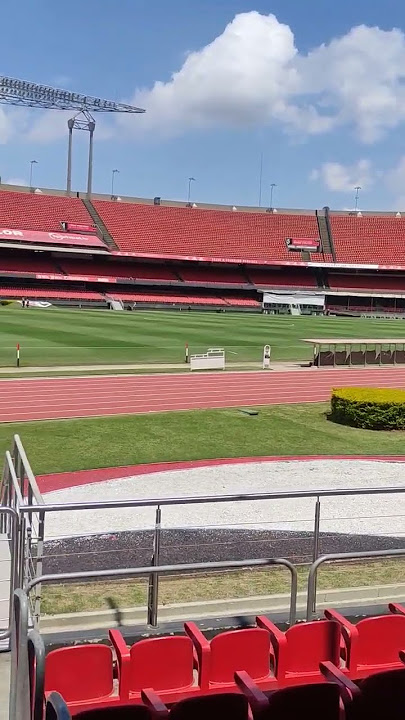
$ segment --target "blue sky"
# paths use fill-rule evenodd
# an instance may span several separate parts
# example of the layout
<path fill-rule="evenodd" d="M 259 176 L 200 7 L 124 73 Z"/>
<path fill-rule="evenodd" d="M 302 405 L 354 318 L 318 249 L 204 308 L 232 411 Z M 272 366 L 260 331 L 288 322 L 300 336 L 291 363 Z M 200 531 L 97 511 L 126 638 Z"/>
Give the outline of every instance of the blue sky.
<path fill-rule="evenodd" d="M 355 185 L 361 185 L 359 205 L 365 209 L 405 209 L 405 4 L 399 0 L 340 0 L 244 0 L 85 0 L 63 3 L 52 0 L 22 0 L 2 6 L 2 26 L 13 30 L 2 34 L 1 73 L 117 100 L 133 102 L 146 108 L 146 116 L 114 119 L 98 116 L 95 140 L 94 192 L 110 192 L 112 169 L 117 168 L 116 193 L 149 197 L 186 198 L 188 177 L 194 176 L 193 201 L 254 205 L 258 203 L 260 156 L 263 152 L 262 204 L 269 204 L 270 183 L 276 183 L 274 205 L 281 207 L 353 207 Z M 23 112 L 3 106 L 0 110 L 0 174 L 3 181 L 28 182 L 30 160 L 35 159 L 34 184 L 44 187 L 64 187 L 66 171 L 66 117 L 57 113 Z M 75 133 L 73 188 L 86 188 L 87 134 Z"/>

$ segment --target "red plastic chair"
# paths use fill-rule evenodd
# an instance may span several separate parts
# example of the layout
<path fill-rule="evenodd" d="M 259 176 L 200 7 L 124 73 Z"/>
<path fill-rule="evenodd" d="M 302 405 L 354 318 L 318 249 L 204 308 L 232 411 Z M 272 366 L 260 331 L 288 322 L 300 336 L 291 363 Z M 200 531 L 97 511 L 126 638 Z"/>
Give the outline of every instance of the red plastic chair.
<path fill-rule="evenodd" d="M 344 683 L 341 687 L 337 682 L 328 682 L 309 684 L 279 689 L 266 696 L 259 689 L 246 672 L 235 674 L 235 680 L 238 686 L 248 700 L 255 720 L 296 720 L 300 718 L 311 718 L 311 720 L 345 720 L 345 709 L 351 702 L 354 694 L 359 692 L 357 687 L 343 676 Z"/>
<path fill-rule="evenodd" d="M 247 699 L 244 695 L 235 693 L 227 693 L 206 695 L 182 700 L 172 706 L 169 712 L 162 702 L 160 697 L 152 689 L 147 689 L 142 692 L 142 700 L 146 706 L 150 709 L 156 718 L 170 718 L 170 720 L 249 720 L 250 716 L 248 703 Z"/>
<path fill-rule="evenodd" d="M 97 644 L 89 644 L 62 648 L 50 652 L 47 656 L 45 662 L 45 696 L 54 691 L 60 693 L 65 700 L 72 715 L 74 715 L 81 710 L 90 709 L 105 705 L 119 702 L 119 695 L 114 686 L 113 673 L 113 657 L 111 648 L 105 645 Z M 129 658 L 122 658 L 122 667 L 124 664 Z"/>
<path fill-rule="evenodd" d="M 382 616 L 366 618 L 361 620 L 356 624 L 352 623 L 339 613 L 332 609 L 325 610 L 325 616 L 340 623 L 344 645 L 344 655 L 347 672 L 349 677 L 354 680 L 363 678 L 372 674 L 388 670 L 401 669 L 403 665 L 398 653 L 405 648 L 405 608 L 395 604 L 389 604 L 390 614 Z"/>
<path fill-rule="evenodd" d="M 274 666 L 274 673 L 280 686 L 308 683 L 316 683 L 323 682 L 323 676 L 319 668 L 320 663 L 329 661 L 339 667 L 340 661 L 340 627 L 338 623 L 328 620 L 301 623 L 291 627 L 284 633 L 265 616 L 258 616 L 257 621 L 258 626 L 265 629 L 269 633 Z"/>
<path fill-rule="evenodd" d="M 352 694 L 352 699 L 346 708 L 346 720 L 403 720 L 405 713 L 405 669 L 375 673 L 362 680 L 359 686 Z M 327 679 L 336 683 L 341 689 L 347 687 L 347 683 L 352 682 L 331 664 L 326 664 L 322 669 Z"/>
<path fill-rule="evenodd" d="M 268 632 L 258 627 L 224 632 L 217 635 L 209 642 L 194 623 L 185 623 L 185 631 L 192 639 L 196 652 L 198 664 L 205 650 L 208 654 L 208 661 L 204 666 L 201 676 L 201 687 L 203 691 L 218 691 L 235 688 L 235 682 L 234 675 L 236 671 L 246 670 L 262 690 L 268 690 L 277 686 L 277 681 L 270 667 L 270 638 Z"/>
<path fill-rule="evenodd" d="M 150 638 L 138 641 L 129 650 L 119 630 L 114 630 L 114 644 L 117 656 L 118 667 L 125 666 L 121 671 L 122 683 L 120 696 L 123 701 L 139 701 L 143 688 L 153 688 L 165 702 L 171 703 L 183 698 L 200 692 L 200 683 L 198 678 L 196 683 L 194 678 L 193 645 L 189 637 L 183 636 L 177 636 Z M 128 653 L 130 660 L 128 664 L 122 663 Z"/>

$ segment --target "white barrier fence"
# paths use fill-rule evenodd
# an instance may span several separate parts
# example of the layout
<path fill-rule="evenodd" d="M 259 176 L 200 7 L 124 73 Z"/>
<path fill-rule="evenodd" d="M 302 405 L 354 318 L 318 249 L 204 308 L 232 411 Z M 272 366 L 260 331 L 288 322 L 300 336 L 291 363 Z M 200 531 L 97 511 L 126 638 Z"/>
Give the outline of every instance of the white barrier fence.
<path fill-rule="evenodd" d="M 225 370 L 225 350 L 220 348 L 209 348 L 206 353 L 191 355 L 190 358 L 190 370 L 207 370 L 220 369 Z"/>

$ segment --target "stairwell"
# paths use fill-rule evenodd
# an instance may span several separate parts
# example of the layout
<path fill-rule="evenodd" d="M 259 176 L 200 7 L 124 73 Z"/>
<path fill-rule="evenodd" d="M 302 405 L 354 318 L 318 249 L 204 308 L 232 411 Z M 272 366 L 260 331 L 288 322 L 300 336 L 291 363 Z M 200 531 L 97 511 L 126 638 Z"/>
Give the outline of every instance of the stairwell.
<path fill-rule="evenodd" d="M 118 246 L 115 242 L 112 236 L 109 232 L 101 217 L 89 199 L 85 198 L 82 198 L 82 202 L 83 202 L 94 223 L 98 230 L 100 235 L 107 246 L 112 250 L 119 250 Z"/>
<path fill-rule="evenodd" d="M 329 219 L 329 208 L 324 206 L 323 213 L 317 210 L 316 213 L 319 235 L 321 240 L 322 250 L 323 254 L 328 254 L 332 255 L 333 261 L 336 262 L 336 255 L 334 245 L 332 232 Z"/>

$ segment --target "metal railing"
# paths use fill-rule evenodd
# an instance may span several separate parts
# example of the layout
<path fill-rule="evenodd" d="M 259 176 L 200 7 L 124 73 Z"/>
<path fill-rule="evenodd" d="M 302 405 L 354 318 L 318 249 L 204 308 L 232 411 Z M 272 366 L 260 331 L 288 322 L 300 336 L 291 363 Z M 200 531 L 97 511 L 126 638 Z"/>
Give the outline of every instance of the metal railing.
<path fill-rule="evenodd" d="M 329 562 L 342 561 L 361 559 L 366 559 L 394 557 L 401 557 L 405 556 L 405 548 L 401 549 L 397 549 L 376 551 L 362 551 L 347 553 L 342 553 L 328 554 L 317 558 L 310 568 L 308 577 L 307 594 L 307 608 L 306 619 L 310 620 L 314 618 L 316 614 L 316 584 L 319 567 L 325 563 Z"/>
<path fill-rule="evenodd" d="M 327 533 L 321 535 L 321 524 L 335 519 L 321 516 L 321 502 L 328 498 L 355 498 L 375 496 L 402 495 L 405 491 L 405 487 L 343 488 L 339 489 L 306 490 L 193 496 L 118 500 L 90 501 L 75 503 L 44 503 L 42 496 L 19 437 L 15 436 L 12 452 L 6 454 L 0 497 L 2 503 L 15 509 L 19 517 L 17 563 L 18 567 L 15 586 L 25 586 L 42 575 L 44 557 L 44 539 L 51 539 L 49 532 L 45 535 L 48 513 L 63 513 L 77 511 L 110 511 L 124 508 L 132 509 L 136 512 L 146 508 L 155 508 L 155 520 L 151 530 L 153 548 L 140 548 L 150 554 L 138 563 L 144 568 L 150 561 L 148 599 L 148 623 L 154 626 L 157 621 L 156 612 L 159 596 L 159 575 L 154 568 L 159 567 L 161 560 L 162 533 L 174 530 L 184 530 L 229 529 L 229 522 L 218 526 L 204 522 L 196 526 L 164 527 L 161 520 L 166 508 L 177 506 L 192 506 L 204 504 L 243 503 L 268 501 L 263 514 L 263 524 L 266 529 L 279 526 L 279 516 L 274 511 L 276 501 L 295 501 L 301 499 L 311 499 L 315 501 L 304 521 L 311 530 L 294 539 L 295 547 L 302 548 L 304 538 L 306 547 L 305 562 L 316 562 L 322 549 L 320 539 L 327 537 Z M 35 581 L 34 590 L 30 595 L 31 612 L 35 625 L 40 621 L 41 586 Z M 199 545 L 199 536 L 193 535 L 196 539 L 191 541 L 186 548 L 188 552 Z M 0 515 L 0 526 L 9 533 L 10 520 L 2 520 Z M 271 541 L 267 540 L 265 549 L 259 555 L 271 554 Z M 239 529 L 246 525 L 250 529 L 255 523 L 238 522 L 233 525 Z M 316 588 L 316 574 L 314 580 L 315 591 L 312 595 L 312 612 L 315 612 Z M 86 550 L 79 555 L 99 555 L 98 550 Z M 170 567 L 192 567 L 195 563 L 182 563 Z M 344 513 L 343 521 L 352 521 L 351 513 Z M 292 553 L 286 557 L 296 565 L 296 556 Z M 401 529 L 403 515 L 395 514 Z M 236 545 L 236 539 L 221 543 L 225 545 Z M 275 548 L 273 555 L 285 554 Z M 84 578 L 92 577 L 91 571 L 85 573 Z M 343 558 L 352 558 L 351 553 L 345 553 Z M 372 517 L 395 517 L 391 514 Z M 293 523 L 297 521 L 286 519 L 284 523 Z M 233 568 L 243 567 L 233 563 Z M 165 546 L 164 550 L 170 549 L 171 545 Z M 362 516 L 368 523 L 369 517 Z M 77 536 L 84 537 L 83 531 Z M 270 519 L 272 513 L 277 517 Z"/>
<path fill-rule="evenodd" d="M 22 587 L 29 579 L 41 574 L 42 570 L 44 535 L 44 525 L 45 515 L 41 512 L 41 508 L 44 504 L 36 479 L 19 436 L 15 434 L 11 452 L 6 451 L 0 488 L 0 505 L 14 510 L 18 517 L 18 546 L 16 555 L 17 573 L 17 582 L 16 587 Z M 11 542 L 11 531 L 10 520 L 0 514 L 0 531 L 6 534 Z M 38 590 L 31 609 L 32 614 L 39 619 L 40 613 L 40 590 Z M 22 512 L 24 507 L 30 507 L 27 513 Z"/>
<path fill-rule="evenodd" d="M 24 589 L 28 596 L 31 591 L 40 584 L 66 581 L 71 582 L 77 580 L 86 580 L 102 578 L 114 578 L 137 577 L 155 575 L 156 577 L 160 575 L 206 572 L 242 568 L 281 566 L 287 568 L 291 575 L 289 620 L 290 624 L 295 624 L 296 614 L 297 588 L 298 581 L 297 571 L 294 565 L 284 558 L 258 558 L 234 561 L 195 563 L 142 567 L 92 571 L 88 572 L 62 573 L 40 576 L 30 581 Z M 153 603 L 153 611 L 157 623 L 158 609 L 158 596 L 156 592 Z"/>
<path fill-rule="evenodd" d="M 10 637 L 11 631 L 13 612 L 13 600 L 14 590 L 19 586 L 18 565 L 18 516 L 15 510 L 10 507 L 0 506 L 0 518 L 2 525 L 6 525 L 8 531 L 6 536 L 9 547 L 10 557 L 7 563 L 9 566 L 9 573 L 1 573 L 3 582 L 5 583 L 9 582 L 9 603 L 8 624 L 7 628 L 0 630 L 0 640 L 5 640 Z"/>

